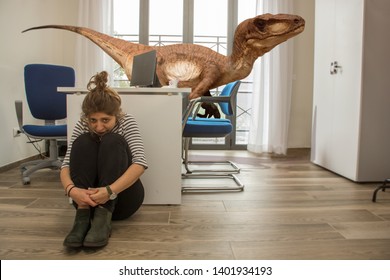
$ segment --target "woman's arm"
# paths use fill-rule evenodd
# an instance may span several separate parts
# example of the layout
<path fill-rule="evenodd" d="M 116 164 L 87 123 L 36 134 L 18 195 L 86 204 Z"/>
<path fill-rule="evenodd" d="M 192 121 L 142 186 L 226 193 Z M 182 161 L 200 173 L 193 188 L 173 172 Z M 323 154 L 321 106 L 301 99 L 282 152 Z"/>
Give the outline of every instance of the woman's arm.
<path fill-rule="evenodd" d="M 109 186 L 114 193 L 118 194 L 128 188 L 132 186 L 140 177 L 144 173 L 145 167 L 141 165 L 135 163 L 130 165 L 128 169 L 114 182 Z M 99 204 L 103 204 L 109 200 L 109 195 L 106 186 L 102 186 L 102 187 L 95 189 L 93 192 L 89 193 L 90 197 L 95 203 Z"/>
<path fill-rule="evenodd" d="M 97 206 L 97 203 L 92 200 L 90 196 L 90 191 L 85 189 L 79 188 L 75 185 L 74 184 L 72 180 L 71 180 L 69 167 L 63 167 L 60 172 L 60 178 L 66 195 L 67 195 L 72 198 L 72 200 L 76 202 L 79 208 L 83 208 L 91 206 L 93 207 Z"/>

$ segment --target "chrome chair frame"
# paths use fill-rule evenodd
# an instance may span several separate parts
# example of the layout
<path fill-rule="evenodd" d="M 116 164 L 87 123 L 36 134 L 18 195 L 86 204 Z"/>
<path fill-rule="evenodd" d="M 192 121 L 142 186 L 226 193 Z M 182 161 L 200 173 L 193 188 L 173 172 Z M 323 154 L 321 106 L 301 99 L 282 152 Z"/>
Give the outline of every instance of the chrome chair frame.
<path fill-rule="evenodd" d="M 387 185 L 390 183 L 390 179 L 385 179 L 382 184 L 383 185 L 378 186 L 374 191 L 372 199 L 373 202 L 377 202 L 376 201 L 377 194 L 379 190 L 382 190 L 382 192 L 386 192 L 384 191 L 388 188 L 390 188 L 390 185 Z"/>
<path fill-rule="evenodd" d="M 236 175 L 236 174 L 240 173 L 240 169 L 234 162 L 226 160 L 227 161 L 199 161 L 189 160 L 189 147 L 192 137 L 183 137 L 183 146 L 182 150 L 183 164 L 186 172 L 181 174 L 183 179 L 219 179 L 226 178 L 233 179 L 237 186 L 213 186 L 191 187 L 182 187 L 182 192 L 197 191 L 241 191 L 244 189 L 244 185 Z M 234 115 L 235 103 L 236 95 L 240 84 L 239 80 L 234 86 L 230 96 L 214 96 L 216 97 L 203 96 L 190 101 L 183 116 L 182 127 L 183 136 L 184 134 L 186 125 L 188 120 L 191 118 L 195 120 L 201 103 L 205 102 L 220 103 L 229 103 L 232 108 L 233 112 L 231 115 Z M 219 169 L 198 169 L 190 168 L 190 165 L 212 166 L 219 165 L 226 165 L 230 167 Z M 207 121 L 214 122 L 231 121 L 223 119 L 207 119 Z M 198 108 L 194 107 L 198 106 Z"/>

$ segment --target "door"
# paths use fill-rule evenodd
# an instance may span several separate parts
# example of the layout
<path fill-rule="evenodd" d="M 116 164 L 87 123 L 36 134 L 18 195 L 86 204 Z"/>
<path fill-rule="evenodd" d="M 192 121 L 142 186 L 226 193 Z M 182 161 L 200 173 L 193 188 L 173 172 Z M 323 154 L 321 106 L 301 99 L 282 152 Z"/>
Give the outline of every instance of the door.
<path fill-rule="evenodd" d="M 360 122 L 360 117 L 361 85 L 362 79 L 361 75 L 362 71 L 363 24 L 364 0 L 340 0 L 336 2 L 336 13 L 335 18 L 336 30 L 335 34 L 334 61 L 338 64 L 337 73 L 333 75 L 335 92 L 334 93 L 334 115 L 331 146 L 332 148 L 331 152 L 335 155 L 332 165 L 332 169 L 344 176 L 352 179 L 356 179 L 357 171 Z"/>
<path fill-rule="evenodd" d="M 333 71 L 330 64 L 334 59 L 334 35 L 336 31 L 335 16 L 335 10 L 336 0 L 317 0 L 315 14 L 315 43 L 314 76 L 313 116 L 312 139 L 312 151 L 311 160 L 315 163 L 325 167 L 332 165 L 331 158 L 328 153 L 331 149 L 331 134 L 334 114 L 333 110 L 334 106 L 334 84 L 333 77 L 330 72 Z"/>
<path fill-rule="evenodd" d="M 352 179 L 356 177 L 359 136 L 359 124 L 362 63 L 362 45 L 364 0 L 316 0 L 315 51 L 315 61 L 313 129 L 312 161 L 339 174 Z"/>

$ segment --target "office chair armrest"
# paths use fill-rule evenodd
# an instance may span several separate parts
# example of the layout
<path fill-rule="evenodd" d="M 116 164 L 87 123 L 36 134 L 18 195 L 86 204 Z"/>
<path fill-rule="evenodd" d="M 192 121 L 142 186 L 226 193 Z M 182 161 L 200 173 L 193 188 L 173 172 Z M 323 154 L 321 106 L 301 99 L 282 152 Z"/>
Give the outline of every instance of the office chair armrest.
<path fill-rule="evenodd" d="M 202 106 L 202 102 L 198 102 L 196 108 L 197 109 L 194 109 L 192 116 L 192 117 L 194 120 L 197 116 L 199 112 L 202 107 L 201 104 Z"/>
<path fill-rule="evenodd" d="M 192 117 L 194 121 L 197 117 L 201 107 L 203 103 L 211 103 L 213 104 L 218 103 L 218 104 L 230 102 L 231 101 L 231 97 L 229 96 L 202 96 L 198 102 L 197 102 L 198 104 L 196 108 L 197 109 L 193 111 L 193 115 Z"/>
<path fill-rule="evenodd" d="M 200 101 L 198 102 L 215 103 L 220 103 L 229 102 L 230 100 L 230 96 L 202 96 L 201 98 L 200 96 Z"/>
<path fill-rule="evenodd" d="M 199 102 L 200 102 L 201 97 L 200 97 L 190 100 L 188 105 L 187 106 L 185 111 L 184 112 L 182 119 L 183 122 L 186 122 L 192 113 L 196 104 Z"/>
<path fill-rule="evenodd" d="M 193 113 L 195 107 L 197 103 L 199 103 L 201 99 L 201 97 L 197 97 L 199 98 L 192 99 L 190 100 L 188 105 L 187 105 L 186 109 L 183 114 L 182 119 L 182 131 L 184 131 L 184 128 L 188 119 Z"/>
<path fill-rule="evenodd" d="M 20 100 L 16 100 L 15 103 L 15 107 L 17 118 L 18 123 L 20 131 L 23 132 L 23 102 Z"/>

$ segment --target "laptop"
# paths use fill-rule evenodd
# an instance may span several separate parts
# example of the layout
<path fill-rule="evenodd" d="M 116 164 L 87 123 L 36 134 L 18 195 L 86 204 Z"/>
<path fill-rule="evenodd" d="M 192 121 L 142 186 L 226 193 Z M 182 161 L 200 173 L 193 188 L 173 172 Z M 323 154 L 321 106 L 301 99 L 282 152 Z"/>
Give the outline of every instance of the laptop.
<path fill-rule="evenodd" d="M 157 59 L 156 52 L 157 51 L 153 50 L 134 56 L 133 60 L 132 73 L 132 77 L 130 82 L 130 86 L 139 87 L 161 87 L 161 85 L 156 74 L 156 69 Z"/>

